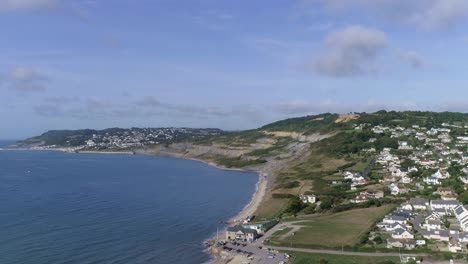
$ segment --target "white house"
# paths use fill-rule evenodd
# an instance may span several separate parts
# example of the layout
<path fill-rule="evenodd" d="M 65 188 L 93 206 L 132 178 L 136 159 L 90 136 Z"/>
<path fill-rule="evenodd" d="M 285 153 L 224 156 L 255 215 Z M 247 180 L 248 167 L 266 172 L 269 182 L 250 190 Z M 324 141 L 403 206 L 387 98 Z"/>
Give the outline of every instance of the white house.
<path fill-rule="evenodd" d="M 409 202 L 412 205 L 414 210 L 426 210 L 427 206 L 429 206 L 429 200 L 422 198 L 411 198 Z"/>
<path fill-rule="evenodd" d="M 460 205 L 460 202 L 459 202 L 455 200 L 431 200 L 430 202 L 430 206 L 432 210 L 439 209 L 452 210 L 456 207 Z"/>
<path fill-rule="evenodd" d="M 468 232 L 468 211 L 464 206 L 460 204 L 453 209 L 455 217 L 456 217 L 459 223 L 459 224 L 463 231 Z"/>
<path fill-rule="evenodd" d="M 316 196 L 314 195 L 301 195 L 300 198 L 303 203 L 308 203 L 312 204 L 316 203 Z"/>
<path fill-rule="evenodd" d="M 394 230 L 391 233 L 392 238 L 397 239 L 414 239 L 414 234 L 405 228 L 398 228 Z"/>
<path fill-rule="evenodd" d="M 439 178 L 433 177 L 427 177 L 423 179 L 424 182 L 429 185 L 439 185 L 442 183 L 439 180 Z"/>
<path fill-rule="evenodd" d="M 391 194 L 394 195 L 398 195 L 400 192 L 399 187 L 393 183 L 387 187 L 389 188 Z"/>
<path fill-rule="evenodd" d="M 450 177 L 450 176 L 449 172 L 445 170 L 439 169 L 436 173 L 432 174 L 431 177 L 439 179 L 446 179 Z"/>

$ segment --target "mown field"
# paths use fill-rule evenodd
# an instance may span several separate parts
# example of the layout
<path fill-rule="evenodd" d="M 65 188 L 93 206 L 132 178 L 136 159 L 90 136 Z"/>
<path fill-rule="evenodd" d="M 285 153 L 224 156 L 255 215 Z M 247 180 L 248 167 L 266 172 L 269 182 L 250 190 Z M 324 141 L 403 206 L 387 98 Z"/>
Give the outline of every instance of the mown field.
<path fill-rule="evenodd" d="M 399 258 L 397 257 L 376 257 L 356 256 L 334 255 L 321 254 L 317 254 L 297 252 L 287 252 L 292 256 L 294 256 L 294 260 L 291 264 L 308 264 L 313 263 L 340 264 L 385 264 L 400 263 Z"/>
<path fill-rule="evenodd" d="M 272 245 L 292 245 L 296 247 L 330 247 L 338 248 L 344 246 L 346 247 L 353 246 L 359 243 L 362 236 L 366 234 L 373 225 L 387 213 L 392 209 L 390 204 L 385 206 L 368 208 L 364 209 L 358 209 L 332 214 L 313 216 L 308 219 L 297 223 L 301 228 L 295 235 L 291 235 L 279 241 L 278 237 L 272 237 L 271 242 Z"/>

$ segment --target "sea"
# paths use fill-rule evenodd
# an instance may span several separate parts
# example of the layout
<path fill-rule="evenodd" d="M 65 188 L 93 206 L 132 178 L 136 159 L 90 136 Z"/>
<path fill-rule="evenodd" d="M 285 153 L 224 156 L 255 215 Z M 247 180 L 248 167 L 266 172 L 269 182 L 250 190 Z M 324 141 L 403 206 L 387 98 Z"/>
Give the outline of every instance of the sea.
<path fill-rule="evenodd" d="M 216 234 L 218 228 L 222 229 L 226 221 L 241 211 L 252 198 L 258 178 L 257 173 L 221 170 L 197 161 L 154 156 L 114 154 L 74 154 L 51 151 L 0 150 L 0 264 L 91 264 L 166 263 L 197 264 L 209 262 L 210 256 L 205 252 L 204 241 Z M 1 141 L 0 149 L 12 143 Z"/>

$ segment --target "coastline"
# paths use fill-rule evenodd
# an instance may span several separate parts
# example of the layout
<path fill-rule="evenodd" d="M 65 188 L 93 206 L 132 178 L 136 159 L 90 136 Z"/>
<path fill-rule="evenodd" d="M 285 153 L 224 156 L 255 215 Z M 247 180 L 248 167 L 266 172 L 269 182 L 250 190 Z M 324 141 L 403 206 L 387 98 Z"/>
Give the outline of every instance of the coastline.
<path fill-rule="evenodd" d="M 263 167 L 259 170 L 252 170 L 237 168 L 228 168 L 210 161 L 195 158 L 185 157 L 182 155 L 175 153 L 157 153 L 140 150 L 121 152 L 99 151 L 82 151 L 74 152 L 68 151 L 65 149 L 57 148 L 55 149 L 9 149 L 12 150 L 24 150 L 47 151 L 56 151 L 74 154 L 111 154 L 134 155 L 146 155 L 164 157 L 169 157 L 195 161 L 200 162 L 218 169 L 222 170 L 254 172 L 258 175 L 258 180 L 255 186 L 255 190 L 248 204 L 245 205 L 242 210 L 226 221 L 224 224 L 229 225 L 240 223 L 249 216 L 253 215 L 263 200 L 264 195 L 265 196 L 268 184 L 268 175 Z M 216 233 L 209 235 L 208 238 L 200 242 L 208 246 L 205 251 L 211 256 L 209 263 L 218 264 L 224 264 L 228 263 L 232 260 L 233 256 L 226 258 L 226 256 L 221 256 L 219 252 L 216 252 L 215 248 L 211 246 L 216 243 L 217 235 Z M 222 229 L 218 230 L 218 233 L 224 235 L 227 228 L 225 225 Z"/>

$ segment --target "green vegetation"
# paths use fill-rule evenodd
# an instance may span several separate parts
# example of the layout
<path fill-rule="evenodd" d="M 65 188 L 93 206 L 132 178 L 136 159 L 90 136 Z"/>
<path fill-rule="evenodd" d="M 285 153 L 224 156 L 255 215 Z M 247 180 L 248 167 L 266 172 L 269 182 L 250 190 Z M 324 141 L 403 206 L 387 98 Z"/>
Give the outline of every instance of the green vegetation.
<path fill-rule="evenodd" d="M 282 229 L 275 232 L 270 236 L 272 237 L 276 237 L 285 235 L 293 229 L 294 228 L 288 227 L 283 229 Z"/>
<path fill-rule="evenodd" d="M 443 123 L 455 124 L 459 122 L 468 122 L 468 114 L 463 113 L 445 112 L 440 112 L 406 111 L 403 112 L 389 111 L 382 110 L 371 114 L 363 113 L 360 114 L 359 123 L 367 123 L 373 125 L 398 125 L 410 127 L 413 125 L 418 125 L 422 127 L 430 128 L 439 126 Z"/>
<path fill-rule="evenodd" d="M 222 157 L 224 158 L 217 158 L 216 163 L 222 166 L 224 166 L 228 168 L 242 168 L 248 166 L 258 165 L 267 162 L 266 160 L 262 159 L 243 159 L 242 157 L 232 158 L 226 158 Z"/>
<path fill-rule="evenodd" d="M 287 237 L 283 239 L 271 239 L 270 243 L 273 245 L 284 246 L 289 246 L 309 248 L 331 248 L 352 247 L 360 243 L 363 236 L 367 236 L 367 232 L 372 228 L 374 224 L 394 207 L 387 205 L 386 206 L 367 208 L 368 209 L 357 209 L 338 213 L 321 215 L 314 215 L 305 219 L 294 224 L 302 227 L 295 235 Z"/>
<path fill-rule="evenodd" d="M 300 197 L 293 197 L 289 202 L 284 212 L 286 214 L 296 215 L 298 213 L 303 209 L 307 207 L 307 205 L 303 203 L 302 202 L 299 198 Z"/>
<path fill-rule="evenodd" d="M 260 128 L 261 130 L 274 131 L 286 131 L 302 133 L 306 134 L 319 133 L 325 133 L 333 130 L 339 127 L 335 122 L 339 115 L 335 114 L 326 113 L 318 115 L 294 118 L 283 120 L 269 124 Z"/>
<path fill-rule="evenodd" d="M 246 154 L 246 155 L 251 156 L 263 158 L 264 157 L 269 157 L 278 154 L 279 154 L 294 140 L 290 137 L 281 137 L 276 139 L 276 141 L 271 147 L 256 149 Z"/>
<path fill-rule="evenodd" d="M 215 136 L 199 139 L 192 143 L 199 145 L 204 145 L 221 144 L 232 147 L 242 147 L 249 146 L 257 142 L 260 138 L 264 138 L 265 134 L 258 130 L 244 130 L 246 131 L 226 132 L 219 136 Z"/>
<path fill-rule="evenodd" d="M 288 254 L 294 256 L 294 260 L 291 264 L 307 264 L 311 263 L 324 264 L 393 264 L 400 263 L 399 257 L 378 257 L 356 256 L 339 255 L 319 254 L 308 253 L 289 251 Z"/>

